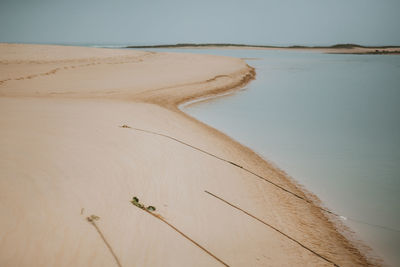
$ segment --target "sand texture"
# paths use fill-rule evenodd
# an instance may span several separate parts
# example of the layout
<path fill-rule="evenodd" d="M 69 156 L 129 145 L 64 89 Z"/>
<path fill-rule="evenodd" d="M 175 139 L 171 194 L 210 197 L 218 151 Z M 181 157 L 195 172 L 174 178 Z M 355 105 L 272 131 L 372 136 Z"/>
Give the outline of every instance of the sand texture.
<path fill-rule="evenodd" d="M 280 189 L 278 185 L 304 198 L 305 194 L 279 170 L 248 149 L 222 133 L 182 113 L 176 105 L 194 98 L 238 88 L 254 78 L 254 70 L 239 59 L 215 56 L 56 46 L 0 44 L 0 266 L 224 266 L 331 266 L 335 263 L 341 266 L 364 266 L 368 264 L 364 256 L 341 235 L 318 207 Z M 156 212 L 147 212 L 129 202 L 137 195 L 141 204 L 156 206 Z M 227 161 L 237 164 L 276 184 L 272 184 Z"/>

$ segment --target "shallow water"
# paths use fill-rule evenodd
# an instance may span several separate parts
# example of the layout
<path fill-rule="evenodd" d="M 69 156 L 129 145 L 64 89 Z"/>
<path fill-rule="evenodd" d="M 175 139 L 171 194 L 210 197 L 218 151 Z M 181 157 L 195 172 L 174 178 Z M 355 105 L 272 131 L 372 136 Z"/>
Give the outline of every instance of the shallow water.
<path fill-rule="evenodd" d="M 213 54 L 247 58 L 248 64 L 256 68 L 257 77 L 243 90 L 235 94 L 184 107 L 185 112 L 226 133 L 240 142 L 250 147 L 268 160 L 273 162 L 322 200 L 324 205 L 341 215 L 354 219 L 343 221 L 366 243 L 391 266 L 400 265 L 400 96 L 400 55 L 333 55 L 310 52 L 281 51 L 230 50 L 166 49 L 170 51 Z"/>

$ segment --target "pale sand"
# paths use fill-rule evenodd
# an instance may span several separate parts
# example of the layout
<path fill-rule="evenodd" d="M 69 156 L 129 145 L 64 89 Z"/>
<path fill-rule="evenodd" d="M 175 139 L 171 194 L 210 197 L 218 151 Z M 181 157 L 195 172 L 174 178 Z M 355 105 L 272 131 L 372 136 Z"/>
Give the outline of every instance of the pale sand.
<path fill-rule="evenodd" d="M 136 195 L 143 203 L 154 206 L 163 218 L 228 265 L 235 266 L 327 266 L 332 265 L 271 228 L 204 192 L 206 190 L 245 210 L 341 266 L 367 265 L 365 258 L 344 238 L 339 234 L 319 209 L 236 167 L 171 139 L 118 126 L 127 125 L 168 135 L 243 166 L 302 196 L 303 192 L 280 171 L 269 164 L 253 152 L 225 135 L 189 117 L 176 108 L 179 103 L 197 97 L 228 90 L 244 84 L 254 75 L 253 70 L 242 60 L 225 57 L 185 54 L 153 53 L 136 51 L 70 47 L 0 44 L 0 266 L 117 266 L 117 262 L 94 226 L 85 219 L 93 213 L 101 218 L 95 224 L 106 239 L 122 266 L 222 266 L 221 263 L 164 223 L 129 202 Z"/>

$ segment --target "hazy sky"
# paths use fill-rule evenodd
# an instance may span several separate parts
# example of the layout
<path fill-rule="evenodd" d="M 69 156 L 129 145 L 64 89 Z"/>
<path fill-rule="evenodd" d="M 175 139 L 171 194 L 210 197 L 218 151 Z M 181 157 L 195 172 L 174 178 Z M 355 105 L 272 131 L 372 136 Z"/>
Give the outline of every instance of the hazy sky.
<path fill-rule="evenodd" d="M 55 0 L 0 0 L 0 42 L 70 43 L 126 44 L 149 44 L 193 42 L 264 44 L 286 45 L 295 44 L 324 45 L 340 43 L 357 43 L 367 45 L 400 45 L 400 0 L 234 0 L 201 0 L 197 1 L 185 0 Z"/>

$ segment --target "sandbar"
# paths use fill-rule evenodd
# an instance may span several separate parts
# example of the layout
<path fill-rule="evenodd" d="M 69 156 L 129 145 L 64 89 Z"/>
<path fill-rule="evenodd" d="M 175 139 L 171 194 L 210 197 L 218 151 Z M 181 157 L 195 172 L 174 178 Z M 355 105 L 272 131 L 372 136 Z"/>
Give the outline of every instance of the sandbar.
<path fill-rule="evenodd" d="M 318 200 L 297 185 L 283 172 L 225 134 L 198 121 L 179 110 L 178 105 L 197 98 L 238 89 L 255 78 L 255 70 L 240 59 L 219 56 L 60 46 L 15 44 L 0 44 L 0 266 L 223 266 L 295 266 L 365 266 L 371 264 L 362 253 L 340 233 L 317 204 Z M 143 204 L 155 206 L 156 211 L 150 214 L 130 202 L 135 195 Z M 246 169 L 270 181 L 260 179 Z M 281 187 L 301 197 L 286 193 Z"/>

